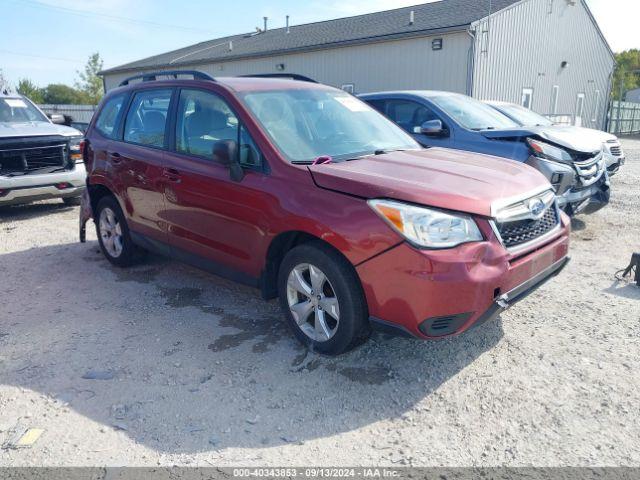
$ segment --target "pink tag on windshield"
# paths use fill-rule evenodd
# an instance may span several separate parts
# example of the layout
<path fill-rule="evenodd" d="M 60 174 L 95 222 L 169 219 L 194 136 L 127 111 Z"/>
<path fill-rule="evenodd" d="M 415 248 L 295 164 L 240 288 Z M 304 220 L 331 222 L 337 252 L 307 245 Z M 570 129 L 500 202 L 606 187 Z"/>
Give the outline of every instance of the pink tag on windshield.
<path fill-rule="evenodd" d="M 332 163 L 332 158 L 329 156 L 320 156 L 313 161 L 312 165 L 316 165 L 327 164 Z"/>

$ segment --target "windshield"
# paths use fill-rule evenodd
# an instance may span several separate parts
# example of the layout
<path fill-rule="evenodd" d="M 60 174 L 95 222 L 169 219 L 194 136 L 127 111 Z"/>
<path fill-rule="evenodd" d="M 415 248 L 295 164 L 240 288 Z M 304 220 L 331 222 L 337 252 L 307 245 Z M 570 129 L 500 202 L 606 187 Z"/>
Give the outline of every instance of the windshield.
<path fill-rule="evenodd" d="M 48 119 L 32 104 L 28 100 L 19 97 L 15 98 L 0 98 L 0 122 L 11 123 L 18 123 L 42 121 L 48 122 Z"/>
<path fill-rule="evenodd" d="M 283 154 L 292 162 L 310 162 L 322 156 L 328 156 L 335 160 L 345 160 L 376 153 L 420 148 L 418 144 L 398 127 L 366 104 L 345 92 L 314 89 L 301 90 L 297 89 L 246 93 L 243 97 L 244 102 Z"/>
<path fill-rule="evenodd" d="M 440 96 L 432 97 L 431 100 L 458 123 L 465 128 L 472 130 L 505 129 L 518 127 L 518 125 L 506 116 L 487 105 L 470 97 L 459 95 L 444 95 Z"/>
<path fill-rule="evenodd" d="M 545 117 L 534 112 L 533 111 L 521 106 L 513 104 L 500 104 L 495 106 L 496 109 L 502 112 L 509 117 L 522 126 L 551 126 L 554 124 Z"/>

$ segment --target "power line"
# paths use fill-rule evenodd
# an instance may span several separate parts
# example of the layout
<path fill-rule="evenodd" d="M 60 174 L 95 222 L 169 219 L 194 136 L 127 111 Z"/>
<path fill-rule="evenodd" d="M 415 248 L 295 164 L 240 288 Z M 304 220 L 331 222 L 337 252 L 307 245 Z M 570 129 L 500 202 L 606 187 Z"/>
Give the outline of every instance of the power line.
<path fill-rule="evenodd" d="M 52 60 L 68 62 L 79 64 L 85 62 L 81 60 L 76 60 L 65 58 L 45 56 L 12 51 L 3 49 L 0 49 L 0 53 L 5 53 L 7 54 L 21 56 L 37 58 Z"/>
<path fill-rule="evenodd" d="M 22 0 L 21 4 L 34 8 L 38 7 L 52 10 L 64 13 L 85 17 L 91 17 L 117 21 L 141 24 L 158 28 L 169 28 L 202 33 L 211 33 L 207 30 L 191 27 L 167 24 L 146 20 L 101 13 L 79 10 L 66 7 L 56 6 L 43 3 L 36 0 Z"/>

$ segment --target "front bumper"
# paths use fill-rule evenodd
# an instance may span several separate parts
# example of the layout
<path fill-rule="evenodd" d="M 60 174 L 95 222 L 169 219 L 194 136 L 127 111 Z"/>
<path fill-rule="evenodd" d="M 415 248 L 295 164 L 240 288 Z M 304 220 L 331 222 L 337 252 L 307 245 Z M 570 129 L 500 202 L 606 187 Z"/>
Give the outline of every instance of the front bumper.
<path fill-rule="evenodd" d="M 604 147 L 604 160 L 605 160 L 607 169 L 610 175 L 614 175 L 625 163 L 626 159 L 622 146 L 619 142 L 616 141 L 612 142 L 607 142 Z"/>
<path fill-rule="evenodd" d="M 608 154 L 610 155 L 605 155 L 606 162 L 609 175 L 613 175 L 617 173 L 621 167 L 625 164 L 626 160 L 625 156 L 618 157 Z"/>
<path fill-rule="evenodd" d="M 25 175 L 13 177 L 6 177 L 0 176 L 0 206 L 30 203 L 34 201 L 57 198 L 64 198 L 79 197 L 85 189 L 86 175 L 86 170 L 84 164 L 78 162 L 73 170 L 67 170 L 60 172 L 36 175 Z M 55 185 L 68 184 L 68 188 L 59 188 Z"/>
<path fill-rule="evenodd" d="M 514 256 L 508 253 L 490 230 L 483 232 L 488 241 L 464 245 L 448 250 L 418 250 L 404 243 L 358 266 L 357 271 L 363 285 L 373 326 L 424 339 L 434 339 L 462 333 L 480 322 L 486 321 L 526 295 L 560 271 L 566 263 L 569 245 L 569 219 L 563 215 L 561 231 L 554 239 L 520 256 Z"/>
<path fill-rule="evenodd" d="M 588 187 L 580 189 L 573 189 L 558 197 L 558 204 L 570 217 L 586 211 L 592 213 L 608 205 L 610 198 L 610 184 L 608 174 L 604 174 L 596 183 Z"/>

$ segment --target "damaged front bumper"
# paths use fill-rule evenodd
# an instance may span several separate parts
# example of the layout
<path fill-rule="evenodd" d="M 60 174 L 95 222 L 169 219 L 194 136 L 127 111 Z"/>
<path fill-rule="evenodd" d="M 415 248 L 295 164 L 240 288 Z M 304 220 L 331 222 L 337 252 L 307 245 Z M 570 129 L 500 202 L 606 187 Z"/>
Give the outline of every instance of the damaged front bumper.
<path fill-rule="evenodd" d="M 606 171 L 597 182 L 587 187 L 582 188 L 578 187 L 570 190 L 564 194 L 558 196 L 558 205 L 570 216 L 574 216 L 581 213 L 592 213 L 605 207 L 610 202 L 610 182 Z"/>

